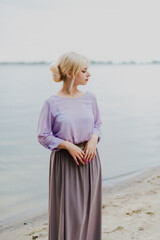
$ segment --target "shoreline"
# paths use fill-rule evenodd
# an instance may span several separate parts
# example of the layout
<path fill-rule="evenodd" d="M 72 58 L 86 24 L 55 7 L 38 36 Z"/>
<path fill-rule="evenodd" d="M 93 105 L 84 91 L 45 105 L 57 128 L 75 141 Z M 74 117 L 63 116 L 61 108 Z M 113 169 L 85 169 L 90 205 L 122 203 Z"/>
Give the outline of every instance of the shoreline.
<path fill-rule="evenodd" d="M 41 206 L 42 207 L 38 207 L 38 209 L 33 208 L 32 210 L 28 210 L 26 209 L 24 213 L 24 210 L 22 214 L 22 212 L 15 212 L 18 214 L 11 215 L 11 216 L 7 218 L 7 217 L 0 221 L 0 228 L 1 230 L 1 226 L 6 225 L 12 225 L 12 223 L 20 219 L 26 218 L 29 217 L 39 215 L 40 212 L 47 212 L 47 208 L 45 206 L 45 208 Z M 114 187 L 116 184 L 129 179 L 132 178 L 138 174 L 140 174 L 148 169 L 144 169 L 140 169 L 130 172 L 129 172 L 115 176 L 107 178 L 102 178 L 102 188 L 109 187 Z M 14 209 L 14 206 L 13 207 Z"/>
<path fill-rule="evenodd" d="M 113 187 L 117 184 L 134 177 L 140 174 L 149 169 L 151 169 L 151 167 L 147 169 L 147 168 L 140 169 L 130 172 L 125 173 L 115 176 L 107 178 L 102 178 L 102 188 L 109 187 Z M 38 215 L 41 212 L 47 212 L 47 208 L 43 206 L 43 209 L 42 206 L 35 209 L 34 207 L 32 210 L 28 210 L 26 209 L 24 214 L 24 210 L 22 214 L 22 212 L 16 212 L 17 214 L 12 215 L 9 217 L 7 217 L 0 221 L 0 228 L 1 230 L 1 226 L 6 225 L 4 224 L 9 224 L 18 220 L 19 219 L 21 219 L 29 217 L 34 215 Z M 154 167 L 153 165 L 152 168 Z M 14 209 L 14 206 L 13 207 Z"/>
<path fill-rule="evenodd" d="M 130 178 L 110 186 L 106 186 L 102 188 L 102 240 L 132 239 L 136 239 L 153 240 L 160 240 L 160 235 L 159 224 L 160 218 L 159 214 L 160 210 L 159 204 L 160 194 L 160 165 L 146 170 Z M 48 213 L 46 210 L 41 212 L 24 217 L 8 223 L 2 224 L 0 227 L 0 235 L 2 239 L 9 240 L 16 240 L 21 239 L 26 240 L 39 238 L 37 239 L 47 240 L 48 228 Z"/>

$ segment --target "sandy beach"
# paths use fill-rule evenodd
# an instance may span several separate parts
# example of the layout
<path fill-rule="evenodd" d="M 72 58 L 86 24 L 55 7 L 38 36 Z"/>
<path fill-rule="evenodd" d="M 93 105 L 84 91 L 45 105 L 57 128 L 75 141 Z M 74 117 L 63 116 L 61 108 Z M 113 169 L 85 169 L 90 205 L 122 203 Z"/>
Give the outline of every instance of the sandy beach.
<path fill-rule="evenodd" d="M 102 222 L 102 240 L 160 240 L 160 227 L 159 229 L 160 218 L 160 166 L 158 166 L 146 171 L 135 177 L 117 184 L 112 187 L 107 187 L 103 188 Z M 13 222 L 9 224 L 5 224 L 0 227 L 0 238 L 7 240 L 28 240 L 32 239 L 47 240 L 48 220 L 48 216 L 47 212 L 41 212 L 41 213 L 20 219 Z"/>

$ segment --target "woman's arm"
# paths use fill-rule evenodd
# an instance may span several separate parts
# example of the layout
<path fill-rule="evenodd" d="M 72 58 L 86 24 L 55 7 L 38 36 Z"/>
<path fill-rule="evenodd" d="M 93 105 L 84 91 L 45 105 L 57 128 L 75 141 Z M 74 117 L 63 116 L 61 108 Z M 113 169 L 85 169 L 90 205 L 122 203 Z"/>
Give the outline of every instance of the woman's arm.
<path fill-rule="evenodd" d="M 93 103 L 92 101 L 93 105 L 94 121 L 94 125 L 92 138 L 95 139 L 96 139 L 95 135 L 99 137 L 98 138 L 97 143 L 99 143 L 101 139 L 102 135 L 101 133 L 101 129 L 100 129 L 102 124 L 100 116 L 99 108 L 97 102 L 97 100 L 94 94 L 93 96 Z"/>
<path fill-rule="evenodd" d="M 70 147 L 74 144 L 68 141 L 64 140 L 57 146 L 57 148 L 62 149 L 64 149 L 69 150 L 70 148 Z"/>
<path fill-rule="evenodd" d="M 61 143 L 65 140 L 58 137 L 53 134 L 52 129 L 53 117 L 50 111 L 50 107 L 48 103 L 48 102 L 45 101 L 42 108 L 39 116 L 37 132 L 37 137 L 40 144 L 46 148 L 50 149 L 51 151 L 53 150 L 57 151 L 59 150 L 58 146 L 64 146 L 67 144 Z"/>
<path fill-rule="evenodd" d="M 94 159 L 96 155 L 96 146 L 99 141 L 100 141 L 101 137 L 101 132 L 100 128 L 102 124 L 100 117 L 99 109 L 98 106 L 96 98 L 92 93 L 92 102 L 94 118 L 94 122 L 93 133 L 92 135 L 85 146 L 84 151 L 85 151 L 84 160 L 89 161 L 90 163 L 91 159 Z"/>

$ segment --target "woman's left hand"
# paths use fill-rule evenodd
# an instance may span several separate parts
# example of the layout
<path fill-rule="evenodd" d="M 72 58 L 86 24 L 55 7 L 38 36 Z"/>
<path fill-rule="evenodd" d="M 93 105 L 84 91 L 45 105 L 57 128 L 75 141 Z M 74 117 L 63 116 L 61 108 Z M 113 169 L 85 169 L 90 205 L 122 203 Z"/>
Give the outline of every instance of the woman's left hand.
<path fill-rule="evenodd" d="M 91 159 L 94 159 L 96 155 L 96 148 L 98 137 L 96 134 L 93 134 L 86 144 L 84 150 L 85 154 L 83 160 L 84 158 L 84 160 L 86 164 L 89 160 L 90 163 Z"/>

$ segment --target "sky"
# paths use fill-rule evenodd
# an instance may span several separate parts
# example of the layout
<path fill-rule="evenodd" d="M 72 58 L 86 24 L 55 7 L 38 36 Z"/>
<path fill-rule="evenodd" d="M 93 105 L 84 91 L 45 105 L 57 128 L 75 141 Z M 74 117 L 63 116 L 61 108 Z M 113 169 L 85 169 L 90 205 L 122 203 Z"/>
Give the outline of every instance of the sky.
<path fill-rule="evenodd" d="M 100 61 L 132 61 L 145 61 L 160 60 L 160 33 L 159 29 L 160 17 L 159 11 L 160 7 L 160 1 L 158 0 L 68 0 L 0 0 L 0 61 L 51 61 L 56 59 L 62 54 L 69 51 L 74 51 L 86 56 L 90 59 Z"/>

